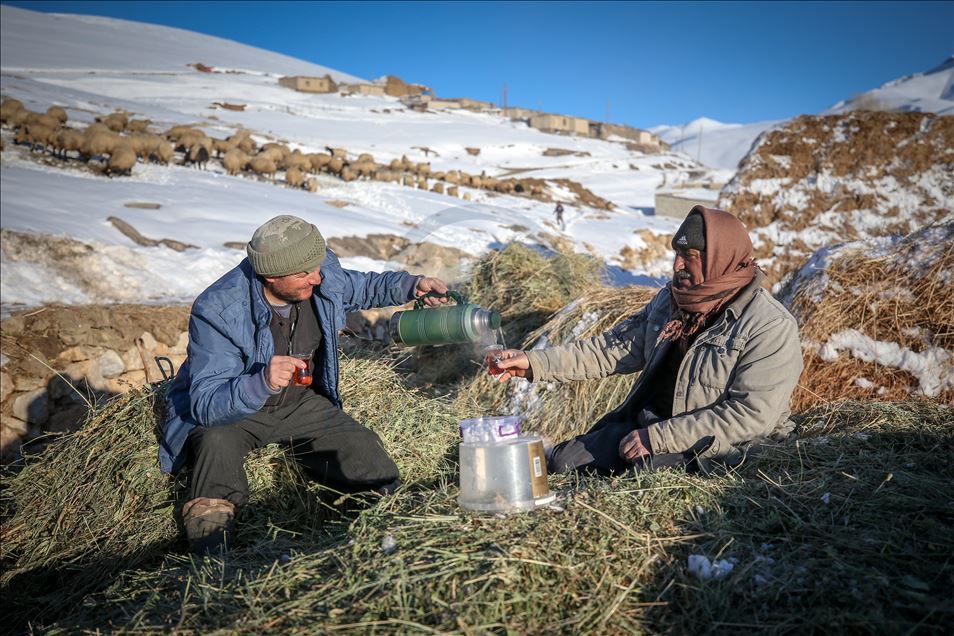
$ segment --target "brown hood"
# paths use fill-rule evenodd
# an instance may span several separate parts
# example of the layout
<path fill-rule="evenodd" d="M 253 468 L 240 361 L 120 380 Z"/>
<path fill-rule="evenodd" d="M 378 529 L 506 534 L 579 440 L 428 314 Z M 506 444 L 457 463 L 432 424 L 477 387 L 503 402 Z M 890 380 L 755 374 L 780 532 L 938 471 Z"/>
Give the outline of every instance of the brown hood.
<path fill-rule="evenodd" d="M 703 273 L 706 281 L 714 281 L 737 270 L 740 265 L 751 259 L 753 247 L 747 230 L 742 222 L 732 214 L 716 209 L 698 205 L 693 207 L 689 214 L 700 214 L 704 220 L 706 243 L 706 256 Z"/>

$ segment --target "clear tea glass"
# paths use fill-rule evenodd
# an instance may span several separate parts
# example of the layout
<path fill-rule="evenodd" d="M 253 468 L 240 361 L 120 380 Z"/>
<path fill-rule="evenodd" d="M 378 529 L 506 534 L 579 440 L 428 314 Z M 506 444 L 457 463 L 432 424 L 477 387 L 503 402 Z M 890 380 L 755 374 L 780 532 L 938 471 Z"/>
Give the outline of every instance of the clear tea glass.
<path fill-rule="evenodd" d="M 504 349 L 502 345 L 496 344 L 484 347 L 485 357 L 484 362 L 487 367 L 489 374 L 494 377 L 498 377 L 504 373 L 505 369 L 500 368 L 499 364 L 502 360 L 501 354 Z"/>
<path fill-rule="evenodd" d="M 306 362 L 307 366 L 304 368 L 296 368 L 293 378 L 294 384 L 301 386 L 309 386 L 312 384 L 313 378 L 311 367 L 311 361 L 313 356 L 313 352 L 307 352 L 291 353 L 290 356 Z"/>

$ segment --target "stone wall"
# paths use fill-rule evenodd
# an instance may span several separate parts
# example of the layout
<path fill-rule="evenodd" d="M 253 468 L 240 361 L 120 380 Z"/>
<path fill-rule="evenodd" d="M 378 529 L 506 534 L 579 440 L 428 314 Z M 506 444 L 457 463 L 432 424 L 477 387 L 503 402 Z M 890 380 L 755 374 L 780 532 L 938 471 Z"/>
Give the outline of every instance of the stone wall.
<path fill-rule="evenodd" d="M 157 355 L 169 357 L 177 370 L 186 357 L 189 306 L 104 305 L 100 306 L 49 306 L 16 314 L 1 322 L 2 354 L 0 358 L 0 461 L 7 462 L 16 458 L 23 443 L 50 433 L 73 431 L 82 424 L 92 404 L 146 383 L 160 381 L 163 377 L 154 360 Z"/>

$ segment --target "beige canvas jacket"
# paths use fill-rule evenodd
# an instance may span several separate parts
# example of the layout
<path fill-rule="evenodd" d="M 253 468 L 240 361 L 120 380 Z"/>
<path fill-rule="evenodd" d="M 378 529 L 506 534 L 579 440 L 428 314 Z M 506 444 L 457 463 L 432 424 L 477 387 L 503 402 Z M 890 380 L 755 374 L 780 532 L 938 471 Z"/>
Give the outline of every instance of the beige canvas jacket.
<path fill-rule="evenodd" d="M 712 325 L 699 335 L 681 362 L 674 390 L 673 417 L 647 427 L 653 453 L 696 452 L 705 470 L 713 462 L 739 463 L 749 442 L 787 436 L 794 429 L 790 417 L 790 399 L 803 367 L 796 322 L 790 313 L 760 285 L 764 277 L 760 272 Z M 652 377 L 670 343 L 657 345 L 657 337 L 674 310 L 669 287 L 660 291 L 640 312 L 602 335 L 556 347 L 527 352 L 535 381 L 562 381 L 594 379 L 646 370 L 635 384 L 630 398 L 652 391 Z"/>

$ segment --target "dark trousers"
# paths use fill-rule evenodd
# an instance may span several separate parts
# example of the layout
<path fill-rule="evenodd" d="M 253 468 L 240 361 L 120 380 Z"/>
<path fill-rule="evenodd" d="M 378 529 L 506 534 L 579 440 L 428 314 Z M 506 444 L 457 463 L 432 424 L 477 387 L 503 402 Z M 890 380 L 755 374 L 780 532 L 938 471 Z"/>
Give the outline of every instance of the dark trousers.
<path fill-rule="evenodd" d="M 686 466 L 691 469 L 694 462 L 687 462 L 686 456 L 682 453 L 656 454 L 649 458 L 638 460 L 632 463 L 622 458 L 619 453 L 619 445 L 624 437 L 637 428 L 643 428 L 659 420 L 651 411 L 644 409 L 638 415 L 635 421 L 622 421 L 604 418 L 585 434 L 578 436 L 554 446 L 548 462 L 548 472 L 557 473 L 576 471 L 593 472 L 605 476 L 619 474 L 631 469 L 640 470 L 680 466 Z"/>
<path fill-rule="evenodd" d="M 285 444 L 292 457 L 301 464 L 311 478 L 342 492 L 359 492 L 393 484 L 399 476 L 397 467 L 385 451 L 378 435 L 356 421 L 324 397 L 309 391 L 298 402 L 269 411 L 263 410 L 235 424 L 212 427 L 197 427 L 189 434 L 190 462 L 192 469 L 189 498 L 206 497 L 228 500 L 239 507 L 248 501 L 249 489 L 243 460 L 248 452 L 274 442 Z"/>

